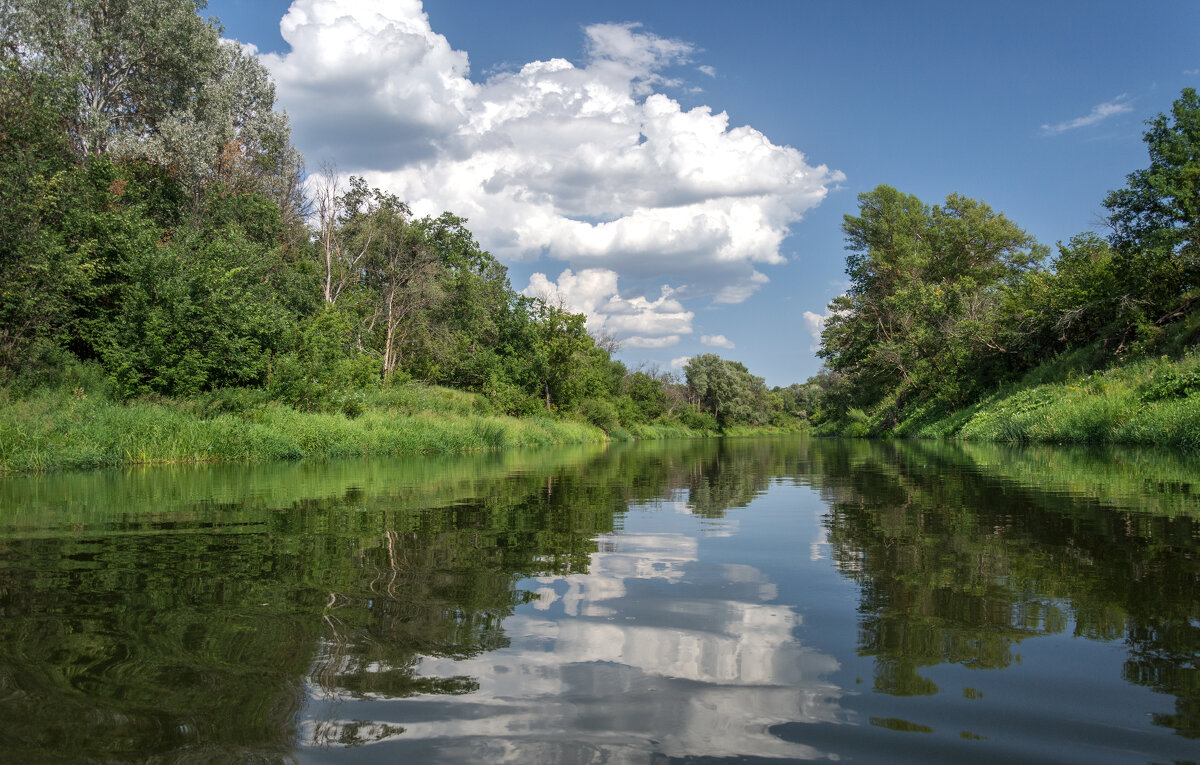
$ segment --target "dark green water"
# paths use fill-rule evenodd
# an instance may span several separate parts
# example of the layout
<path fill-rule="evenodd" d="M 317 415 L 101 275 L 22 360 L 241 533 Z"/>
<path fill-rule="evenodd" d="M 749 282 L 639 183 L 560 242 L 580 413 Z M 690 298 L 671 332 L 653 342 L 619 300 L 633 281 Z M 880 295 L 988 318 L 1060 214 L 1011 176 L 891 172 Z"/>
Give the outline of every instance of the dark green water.
<path fill-rule="evenodd" d="M 822 441 L 793 438 L 661 443 L 436 459 L 163 469 L 0 479 L 0 757 L 1 761 L 658 763 L 835 759 L 871 762 L 1182 762 L 1200 758 L 1200 462 L 1172 454 Z"/>

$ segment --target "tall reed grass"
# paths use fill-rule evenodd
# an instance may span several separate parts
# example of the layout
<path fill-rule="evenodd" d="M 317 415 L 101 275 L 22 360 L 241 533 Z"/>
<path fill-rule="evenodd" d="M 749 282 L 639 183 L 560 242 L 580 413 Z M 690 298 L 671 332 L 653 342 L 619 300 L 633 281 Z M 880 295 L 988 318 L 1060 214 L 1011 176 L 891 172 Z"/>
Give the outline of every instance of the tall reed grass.
<path fill-rule="evenodd" d="M 521 446 L 572 444 L 607 441 L 604 431 L 587 424 L 544 418 L 519 419 L 486 413 L 470 393 L 417 386 L 368 393 L 360 415 L 301 412 L 251 395 L 245 401 L 216 405 L 210 400 L 118 402 L 65 389 L 39 391 L 16 401 L 0 392 L 0 471 L 9 472 L 141 464 L 264 459 L 268 460 L 379 455 L 458 453 Z"/>

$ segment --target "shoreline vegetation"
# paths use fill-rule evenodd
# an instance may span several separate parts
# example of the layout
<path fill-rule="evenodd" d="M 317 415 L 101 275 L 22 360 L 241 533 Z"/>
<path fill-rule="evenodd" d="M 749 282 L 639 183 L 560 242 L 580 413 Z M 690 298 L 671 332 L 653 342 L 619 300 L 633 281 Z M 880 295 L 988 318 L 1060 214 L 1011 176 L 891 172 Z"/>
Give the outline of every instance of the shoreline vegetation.
<path fill-rule="evenodd" d="M 547 415 L 519 418 L 495 412 L 483 395 L 407 382 L 392 389 L 370 391 L 355 413 L 300 411 L 256 392 L 234 396 L 217 394 L 187 399 L 149 399 L 118 401 L 63 388 L 41 390 L 14 400 L 0 400 L 0 474 L 150 465 L 276 461 L 416 455 L 452 455 L 490 452 L 517 447 L 541 447 L 631 441 L 796 432 L 799 424 L 733 427 L 724 432 L 694 429 L 662 422 L 615 427 L 607 432 L 594 424 Z"/>
<path fill-rule="evenodd" d="M 513 290 L 505 266 L 475 240 L 464 219 L 449 212 L 417 219 L 404 200 L 329 166 L 307 172 L 267 71 L 250 50 L 221 40 L 218 22 L 199 17 L 195 0 L 128 0 L 122 3 L 11 0 L 0 9 L 0 360 L 0 473 L 154 463 L 468 452 L 522 446 L 807 430 L 816 435 L 943 438 L 1030 443 L 1116 443 L 1200 449 L 1200 100 L 1190 87 L 1144 133 L 1151 163 L 1104 199 L 1110 235 L 1080 234 L 1052 251 L 984 202 L 955 193 L 934 206 L 885 185 L 859 196 L 859 216 L 845 215 L 849 288 L 828 306 L 819 352 L 826 366 L 808 382 L 770 388 L 741 362 L 701 353 L 675 371 L 617 361 L 620 342 L 566 307 Z M 631 315 L 626 331 L 636 343 L 640 317 Z"/>
<path fill-rule="evenodd" d="M 1107 367 L 1087 361 L 1090 353 L 1077 354 L 1039 366 L 1018 382 L 1006 384 L 970 406 L 947 411 L 935 405 L 911 408 L 885 430 L 877 411 L 875 418 L 857 409 L 843 419 L 816 426 L 810 432 L 819 436 L 914 438 L 998 443 L 1151 446 L 1200 452 L 1200 353 L 1191 351 L 1176 359 L 1170 356 L 1129 358 Z"/>

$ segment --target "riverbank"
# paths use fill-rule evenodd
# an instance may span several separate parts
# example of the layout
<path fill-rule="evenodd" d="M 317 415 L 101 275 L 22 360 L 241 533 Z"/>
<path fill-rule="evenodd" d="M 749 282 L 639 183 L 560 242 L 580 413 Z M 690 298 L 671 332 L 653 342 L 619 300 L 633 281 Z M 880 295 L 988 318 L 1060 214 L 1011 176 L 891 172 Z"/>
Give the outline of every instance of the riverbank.
<path fill-rule="evenodd" d="M 717 436 L 717 432 L 666 423 L 640 424 L 606 430 L 591 424 L 546 415 L 520 418 L 497 414 L 481 395 L 447 388 L 412 384 L 365 392 L 338 412 L 303 412 L 267 398 L 264 392 L 241 389 L 185 399 L 140 399 L 123 403 L 70 386 L 43 390 L 17 399 L 0 388 L 0 473 L 97 468 L 129 465 L 462 453 L 520 447 Z M 780 432 L 782 428 L 739 428 L 734 435 Z"/>
<path fill-rule="evenodd" d="M 1179 358 L 1144 358 L 1093 372 L 1080 371 L 1069 359 L 1052 361 L 1034 370 L 1022 380 L 1001 389 L 972 406 L 948 413 L 931 406 L 906 411 L 900 421 L 888 429 L 867 419 L 842 425 L 842 435 L 916 437 L 1004 443 L 1090 444 L 1113 444 L 1169 447 L 1200 451 L 1200 353 L 1193 351 Z"/>

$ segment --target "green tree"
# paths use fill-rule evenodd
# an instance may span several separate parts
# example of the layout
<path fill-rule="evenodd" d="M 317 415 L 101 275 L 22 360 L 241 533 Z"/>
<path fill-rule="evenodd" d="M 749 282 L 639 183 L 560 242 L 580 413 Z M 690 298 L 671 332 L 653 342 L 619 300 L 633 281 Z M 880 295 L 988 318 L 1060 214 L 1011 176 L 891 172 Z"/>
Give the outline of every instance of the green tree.
<path fill-rule="evenodd" d="M 723 359 L 715 354 L 702 354 L 690 359 L 684 367 L 688 389 L 694 400 L 703 409 L 712 413 L 722 429 L 734 423 L 750 421 L 763 412 L 762 404 L 766 391 L 763 379 L 752 375 L 744 364 Z"/>
<path fill-rule="evenodd" d="M 981 201 L 951 193 L 943 205 L 928 206 L 890 187 L 884 185 L 860 196 L 860 216 L 846 216 L 843 228 L 847 236 L 847 273 L 852 284 L 846 294 L 831 302 L 820 352 L 832 370 L 848 378 L 849 405 L 871 410 L 885 404 L 892 420 L 909 403 L 935 398 L 953 406 L 963 405 L 1014 368 L 1012 346 L 1017 329 L 996 319 L 1007 295 L 1046 255 L 1047 250 L 1016 225 Z"/>
<path fill-rule="evenodd" d="M 72 294 L 88 281 L 85 265 L 63 239 L 58 223 L 62 213 L 75 204 L 73 158 L 65 117 L 69 95 L 49 79 L 23 68 L 12 58 L 0 57 L 0 221 L 0 351 L 0 379 L 31 366 L 34 346 L 40 344 L 46 350 L 63 343 L 72 310 Z"/>
<path fill-rule="evenodd" d="M 592 338 L 586 333 L 584 315 L 570 312 L 563 307 L 548 304 L 537 299 L 531 307 L 532 329 L 532 372 L 544 397 L 545 409 L 569 409 L 591 391 L 594 381 L 580 374 L 588 365 L 588 352 L 595 347 Z"/>
<path fill-rule="evenodd" d="M 205 0 L 11 0 L 6 6 L 9 45 L 35 70 L 70 85 L 77 95 L 71 119 L 71 132 L 82 153 L 104 153 L 114 139 L 154 130 L 175 111 L 186 107 L 194 98 L 218 54 L 218 29 L 200 18 L 197 12 L 205 7 Z"/>
<path fill-rule="evenodd" d="M 168 243 L 136 247 L 120 270 L 125 283 L 119 291 L 114 311 L 99 334 L 99 355 L 125 395 L 151 392 L 186 395 L 213 388 L 265 383 L 271 356 L 285 349 L 290 332 L 290 317 L 275 298 L 268 272 L 278 251 L 247 241 L 235 228 L 212 236 L 185 228 Z"/>
<path fill-rule="evenodd" d="M 503 317 L 514 294 L 509 284 L 506 268 L 489 253 L 481 248 L 467 227 L 465 219 L 446 212 L 436 218 L 427 217 L 412 222 L 411 229 L 420 245 L 436 257 L 438 264 L 437 286 L 444 298 L 429 305 L 427 323 L 431 331 L 416 334 L 409 347 L 406 368 L 420 378 L 481 391 L 497 365 L 495 349 L 500 345 Z"/>
<path fill-rule="evenodd" d="M 235 43 L 220 41 L 220 26 L 197 15 L 207 4 L 202 0 L 13 0 L 4 7 L 5 46 L 28 67 L 67 86 L 75 94 L 67 114 L 69 131 L 79 154 L 139 158 L 171 169 L 199 202 L 207 185 L 219 180 L 241 192 L 260 191 L 279 206 L 290 224 L 300 223 L 302 159 L 291 143 L 287 116 L 274 110 L 275 91 L 265 67 Z"/>
<path fill-rule="evenodd" d="M 1061 243 L 1050 268 L 1032 271 L 1024 276 L 1005 307 L 1004 321 L 1012 326 L 1027 327 L 1031 330 L 1019 350 L 1026 356 L 1025 366 L 1032 366 L 1055 353 L 1087 345 L 1099 338 L 1109 337 L 1125 315 L 1129 304 L 1119 299 L 1124 289 L 1116 270 L 1113 251 L 1104 239 L 1094 234 L 1081 234 L 1074 237 L 1065 245 Z"/>
<path fill-rule="evenodd" d="M 633 402 L 642 421 L 650 421 L 658 418 L 668 411 L 669 401 L 667 392 L 663 379 L 656 375 L 639 369 L 626 378 L 625 387 L 627 394 Z"/>
<path fill-rule="evenodd" d="M 1142 334 L 1191 312 L 1199 301 L 1200 275 L 1200 97 L 1195 89 L 1185 88 L 1172 107 L 1170 116 L 1160 114 L 1148 122 L 1149 128 L 1143 135 L 1151 158 L 1149 167 L 1128 174 L 1126 187 L 1110 193 L 1104 201 L 1113 230 L 1111 241 L 1116 252 L 1116 265 L 1128 301 L 1138 308 L 1137 322 Z"/>

